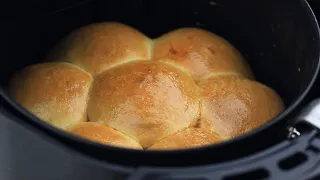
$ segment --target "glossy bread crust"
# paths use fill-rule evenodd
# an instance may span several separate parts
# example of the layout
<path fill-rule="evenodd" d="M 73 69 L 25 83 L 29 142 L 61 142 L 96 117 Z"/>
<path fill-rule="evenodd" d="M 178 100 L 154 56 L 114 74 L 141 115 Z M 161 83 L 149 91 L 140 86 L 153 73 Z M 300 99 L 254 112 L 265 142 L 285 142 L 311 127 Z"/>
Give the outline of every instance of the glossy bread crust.
<path fill-rule="evenodd" d="M 237 76 L 227 76 L 224 75 L 212 77 L 199 83 L 201 95 L 201 111 L 202 113 L 200 123 L 201 123 L 201 127 L 210 129 L 224 139 L 229 139 L 243 134 L 262 125 L 272 119 L 282 111 L 284 106 L 279 96 L 273 90 L 258 82 L 247 79 Z"/>
<path fill-rule="evenodd" d="M 236 74 L 253 79 L 253 75 L 249 66 L 238 50 L 231 45 L 228 41 L 210 32 L 196 28 L 182 28 L 168 33 L 154 40 L 153 59 L 157 61 L 173 63 L 186 69 L 192 74 L 195 81 L 199 81 L 206 78 L 212 74 L 220 73 L 221 74 Z"/>
<path fill-rule="evenodd" d="M 199 128 L 191 127 L 193 128 L 188 128 L 181 131 L 177 133 L 167 137 L 159 141 L 147 149 L 150 150 L 167 150 L 184 149 L 188 149 L 216 143 L 222 141 L 222 138 L 208 129 L 203 128 Z"/>
<path fill-rule="evenodd" d="M 47 57 L 48 62 L 29 66 L 17 73 L 11 81 L 10 92 L 13 98 L 22 106 L 44 121 L 56 127 L 86 139 L 100 143 L 124 148 L 141 149 L 181 149 L 197 147 L 212 144 L 238 136 L 262 125 L 273 118 L 283 110 L 284 106 L 282 101 L 275 91 L 256 81 L 247 63 L 238 50 L 226 40 L 210 32 L 195 28 L 183 28 L 172 31 L 156 39 L 152 40 L 134 28 L 123 24 L 112 22 L 103 22 L 88 25 L 77 29 L 72 32 L 53 48 Z"/>
<path fill-rule="evenodd" d="M 142 33 L 131 27 L 126 25 L 114 22 L 104 22 L 102 23 L 97 23 L 78 28 L 60 42 L 49 54 L 47 58 L 50 61 L 65 61 L 77 65 L 94 75 L 102 72 L 112 67 L 129 61 L 142 60 L 149 60 L 151 56 L 152 41 Z"/>
<path fill-rule="evenodd" d="M 112 68 L 98 75 L 93 83 L 88 104 L 88 116 L 90 121 L 101 122 L 122 132 L 136 140 L 144 147 L 148 147 L 161 139 L 189 126 L 200 118 L 200 103 L 197 86 L 191 76 L 178 69 L 167 64 L 150 61 L 136 61 Z"/>
<path fill-rule="evenodd" d="M 93 79 L 91 75 L 78 67 L 74 65 L 66 63 L 58 63 L 55 62 L 51 63 L 46 63 L 29 66 L 18 73 L 12 78 L 10 86 L 10 93 L 13 99 L 15 99 L 19 104 L 27 109 L 39 118 L 59 128 L 63 129 L 72 124 L 87 121 L 87 104 L 89 89 Z"/>
<path fill-rule="evenodd" d="M 121 147 L 129 147 L 135 149 L 142 149 L 141 145 L 137 142 L 131 138 L 118 131 L 113 129 L 108 126 L 102 124 L 90 122 L 81 122 L 83 123 L 78 123 L 72 126 L 68 127 L 67 131 L 73 134 L 74 135 L 99 143 Z"/>

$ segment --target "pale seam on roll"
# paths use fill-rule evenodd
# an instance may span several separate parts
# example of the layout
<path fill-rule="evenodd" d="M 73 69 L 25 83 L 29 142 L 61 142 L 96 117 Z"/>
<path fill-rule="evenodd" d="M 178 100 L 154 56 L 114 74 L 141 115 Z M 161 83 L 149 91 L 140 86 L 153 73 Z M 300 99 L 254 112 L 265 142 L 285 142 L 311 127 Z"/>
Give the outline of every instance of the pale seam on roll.
<path fill-rule="evenodd" d="M 119 66 L 125 64 L 132 62 L 139 61 L 147 61 L 151 60 L 149 59 L 133 58 L 132 59 L 128 59 L 120 62 L 115 63 L 104 70 L 100 72 L 95 74 L 94 77 L 95 77 L 105 72 L 106 71 L 110 70 L 111 69 Z"/>

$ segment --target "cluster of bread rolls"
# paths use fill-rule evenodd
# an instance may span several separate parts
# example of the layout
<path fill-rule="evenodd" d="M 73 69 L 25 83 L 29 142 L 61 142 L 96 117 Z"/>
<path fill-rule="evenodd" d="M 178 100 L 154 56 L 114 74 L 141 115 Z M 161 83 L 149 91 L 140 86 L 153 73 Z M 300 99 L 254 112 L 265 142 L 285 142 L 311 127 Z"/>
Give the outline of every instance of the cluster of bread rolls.
<path fill-rule="evenodd" d="M 151 39 L 132 27 L 117 22 L 102 22 L 88 25 L 75 30 L 54 47 L 48 56 L 46 62 L 28 66 L 14 75 L 10 84 L 10 92 L 13 98 L 22 106 L 42 120 L 56 127 L 84 138 L 104 144 L 127 148 L 140 149 L 178 149 L 202 146 L 219 142 L 238 136 L 262 125 L 273 118 L 283 110 L 284 106 L 282 101 L 275 91 L 256 81 L 247 63 L 238 51 L 228 41 L 206 30 L 195 28 L 183 28 L 172 31 L 155 39 Z"/>

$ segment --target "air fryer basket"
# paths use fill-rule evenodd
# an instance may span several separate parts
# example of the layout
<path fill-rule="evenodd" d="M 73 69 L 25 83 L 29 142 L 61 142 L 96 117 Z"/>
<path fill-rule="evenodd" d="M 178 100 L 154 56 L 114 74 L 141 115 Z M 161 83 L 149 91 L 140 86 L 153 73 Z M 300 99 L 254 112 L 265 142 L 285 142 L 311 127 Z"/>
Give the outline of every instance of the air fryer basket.
<path fill-rule="evenodd" d="M 15 9 L 1 27 L 1 49 L 2 59 L 7 63 L 1 66 L 0 76 L 1 84 L 4 89 L 9 78 L 16 71 L 30 64 L 41 62 L 50 48 L 62 38 L 74 29 L 89 23 L 103 21 L 118 21 L 132 26 L 153 38 L 171 30 L 182 27 L 200 27 L 214 32 L 228 40 L 241 51 L 248 61 L 258 81 L 262 82 L 277 91 L 286 103 L 287 110 L 263 127 L 234 140 L 213 146 L 183 151 L 161 152 L 141 152 L 98 145 L 69 135 L 46 125 L 29 114 L 11 105 L 8 97 L 4 95 L 1 118 L 3 119 L 1 127 L 7 127 L 8 141 L 9 146 L 5 148 L 10 155 L 2 157 L 5 162 L 10 161 L 15 164 L 10 164 L 18 173 L 5 172 L 2 174 L 18 179 L 25 177 L 36 179 L 42 179 L 47 176 L 51 179 L 101 179 L 110 175 L 114 178 L 122 179 L 132 172 L 134 167 L 141 166 L 177 166 L 206 165 L 220 162 L 224 162 L 257 152 L 281 140 L 286 134 L 285 129 L 297 112 L 297 105 L 303 105 L 302 101 L 314 81 L 314 77 L 317 73 L 319 64 L 319 39 L 318 28 L 312 13 L 309 9 L 308 4 L 301 0 L 271 0 L 267 1 L 245 0 L 224 0 L 218 1 L 203 0 L 199 1 L 167 0 L 158 1 L 144 0 L 128 0 L 116 1 L 93 0 L 89 1 L 55 1 L 51 4 L 45 5 L 40 1 L 20 5 L 23 9 Z M 17 147 L 24 147 L 24 152 L 18 151 Z M 26 162 L 34 164 L 29 166 Z"/>

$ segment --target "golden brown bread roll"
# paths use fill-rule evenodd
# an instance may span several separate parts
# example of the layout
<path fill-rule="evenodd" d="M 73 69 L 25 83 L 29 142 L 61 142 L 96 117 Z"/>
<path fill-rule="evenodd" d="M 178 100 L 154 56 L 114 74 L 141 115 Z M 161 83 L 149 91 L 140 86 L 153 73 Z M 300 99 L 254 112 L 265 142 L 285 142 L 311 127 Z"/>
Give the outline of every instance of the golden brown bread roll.
<path fill-rule="evenodd" d="M 215 74 L 219 73 L 226 74 L 235 74 L 242 75 L 248 78 L 253 78 L 250 68 L 247 63 L 243 58 L 238 50 L 233 47 L 228 41 L 210 32 L 196 28 L 182 28 L 170 32 L 158 38 L 154 41 L 153 59 L 157 61 L 173 63 L 178 65 L 190 71 L 194 78 L 197 82 L 201 79 L 206 77 L 213 73 Z"/>
<path fill-rule="evenodd" d="M 182 28 L 168 33 L 152 41 L 134 28 L 116 22 L 106 22 L 87 25 L 74 31 L 61 41 L 48 55 L 48 61 L 57 61 L 30 66 L 15 75 L 10 84 L 10 92 L 13 98 L 25 108 L 43 120 L 57 127 L 84 138 L 104 144 L 135 149 L 182 149 L 206 145 L 229 139 L 247 132 L 270 120 L 282 111 L 284 107 L 282 100 L 273 90 L 258 82 L 254 81 L 254 77 L 249 67 L 237 49 L 224 39 L 210 32 L 195 28 Z"/>
<path fill-rule="evenodd" d="M 245 133 L 262 125 L 276 116 L 283 110 L 283 104 L 280 98 L 273 90 L 258 82 L 249 80 L 238 76 L 225 76 L 215 76 L 203 81 L 198 84 L 201 90 L 201 97 L 202 101 L 201 108 L 202 116 L 200 122 L 203 126 L 209 128 L 220 136 L 226 139 L 232 138 Z"/>
<path fill-rule="evenodd" d="M 88 116 L 91 121 L 100 121 L 120 131 L 138 141 L 144 147 L 148 147 L 156 142 L 160 139 L 187 127 L 198 120 L 200 114 L 199 107 L 199 99 L 197 87 L 191 76 L 176 68 L 166 64 L 150 61 L 136 61 L 112 68 L 98 75 L 93 83 L 88 104 Z"/>
<path fill-rule="evenodd" d="M 82 122 L 69 127 L 67 130 L 69 132 L 80 137 L 96 142 L 104 144 L 112 145 L 116 146 L 129 148 L 136 149 L 142 149 L 141 145 L 137 142 L 131 138 L 105 125 L 97 123 L 91 122 Z"/>
<path fill-rule="evenodd" d="M 92 80 L 91 75 L 74 65 L 66 63 L 58 63 L 54 62 L 52 63 L 46 63 L 33 65 L 26 68 L 19 73 L 15 75 L 11 81 L 10 90 L 11 95 L 18 103 L 41 119 L 59 128 L 64 128 L 71 124 L 82 122 L 87 120 L 87 105 L 88 93 Z"/>
<path fill-rule="evenodd" d="M 209 130 L 200 128 L 188 128 L 186 129 L 181 131 L 175 134 L 161 140 L 150 147 L 149 146 L 148 150 L 166 150 L 181 149 L 185 149 L 198 147 L 202 146 L 216 143 L 221 141 L 222 140 L 218 135 L 214 133 Z"/>
<path fill-rule="evenodd" d="M 105 22 L 101 23 L 97 23 L 88 25 L 75 30 L 57 45 L 47 58 L 51 60 L 67 61 L 77 65 L 94 75 L 95 74 L 100 73 L 109 68 L 129 61 L 150 59 L 151 53 L 151 45 L 152 41 L 147 37 L 135 29 L 123 24 L 112 22 Z"/>

